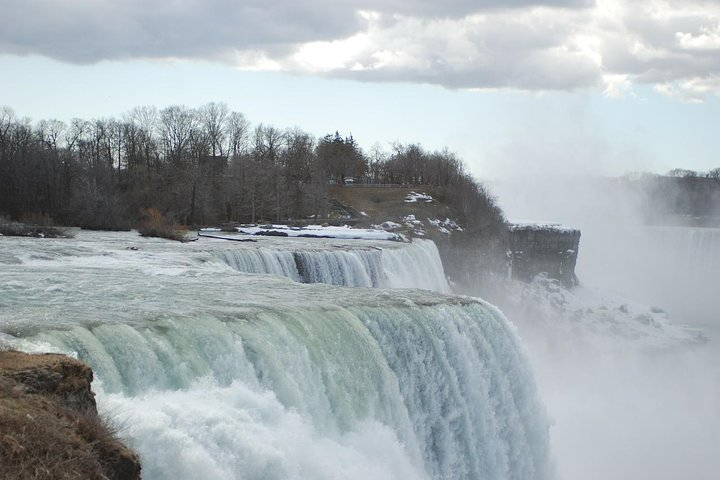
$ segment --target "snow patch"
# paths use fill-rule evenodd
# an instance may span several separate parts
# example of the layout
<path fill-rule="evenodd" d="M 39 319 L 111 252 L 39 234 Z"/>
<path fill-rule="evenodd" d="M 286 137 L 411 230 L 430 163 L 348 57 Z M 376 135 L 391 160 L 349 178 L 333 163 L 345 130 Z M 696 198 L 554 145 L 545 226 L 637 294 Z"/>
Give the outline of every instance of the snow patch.
<path fill-rule="evenodd" d="M 391 221 L 386 221 L 381 224 L 377 225 L 370 225 L 373 229 L 390 231 L 399 229 L 403 226 L 401 224 Z"/>
<path fill-rule="evenodd" d="M 448 218 L 444 220 L 427 218 L 427 222 L 420 220 L 413 214 L 409 214 L 401 218 L 402 224 L 389 220 L 377 225 L 372 225 L 373 228 L 391 231 L 396 231 L 402 229 L 408 229 L 412 230 L 414 236 L 425 237 L 428 233 L 428 228 L 433 227 L 443 234 L 449 235 L 454 231 L 463 231 L 463 228 L 458 225 L 455 221 Z"/>
<path fill-rule="evenodd" d="M 407 194 L 404 201 L 407 203 L 415 203 L 419 202 L 430 203 L 433 201 L 433 197 L 425 193 L 419 193 L 412 191 Z"/>
<path fill-rule="evenodd" d="M 703 333 L 695 329 L 673 323 L 666 312 L 659 308 L 645 305 L 628 299 L 617 293 L 579 286 L 569 290 L 562 286 L 559 281 L 549 278 L 541 273 L 529 284 L 518 283 L 515 288 L 508 288 L 508 292 L 513 292 L 504 307 L 510 312 L 509 317 L 532 317 L 532 325 L 526 325 L 526 328 L 538 328 L 547 332 L 554 329 L 558 330 L 557 338 L 562 338 L 560 331 L 571 332 L 575 338 L 592 339 L 591 344 L 607 343 L 610 348 L 621 349 L 633 345 L 648 349 L 660 349 L 707 341 Z"/>
<path fill-rule="evenodd" d="M 385 240 L 402 241 L 399 235 L 384 230 L 374 229 L 357 229 L 347 226 L 337 226 L 311 225 L 304 227 L 293 227 L 285 225 L 243 225 L 235 228 L 240 233 L 251 235 L 256 235 L 298 237 L 308 237 L 327 238 L 350 239 Z"/>
<path fill-rule="evenodd" d="M 510 231 L 522 230 L 545 231 L 554 231 L 562 233 L 569 233 L 577 231 L 577 229 L 555 222 L 541 221 L 534 221 L 511 219 L 513 220 L 508 220 Z"/>
<path fill-rule="evenodd" d="M 403 220 L 407 223 L 405 224 L 416 225 L 422 225 L 422 221 L 417 220 L 414 214 L 411 214 L 404 217 L 403 216 Z"/>
<path fill-rule="evenodd" d="M 422 221 L 416 219 L 415 215 L 411 214 L 404 217 L 403 218 L 404 223 L 408 228 L 412 229 L 415 236 L 423 237 L 427 234 L 424 230 L 424 225 Z"/>
<path fill-rule="evenodd" d="M 432 219 L 428 218 L 428 222 L 442 233 L 446 234 L 450 234 L 454 231 L 463 231 L 463 228 L 459 226 L 456 222 L 448 218 L 444 220 L 436 219 Z"/>

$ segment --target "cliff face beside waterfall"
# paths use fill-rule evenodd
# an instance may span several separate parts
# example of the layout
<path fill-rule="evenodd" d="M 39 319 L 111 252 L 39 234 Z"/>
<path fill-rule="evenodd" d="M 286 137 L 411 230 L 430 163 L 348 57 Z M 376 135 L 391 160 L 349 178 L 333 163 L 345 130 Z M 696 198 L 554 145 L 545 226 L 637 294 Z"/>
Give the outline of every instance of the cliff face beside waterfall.
<path fill-rule="evenodd" d="M 560 281 L 567 287 L 574 286 L 577 282 L 575 271 L 581 234 L 580 230 L 553 224 L 525 224 L 520 223 L 508 225 L 508 259 L 511 277 L 523 281 L 531 281 L 536 275 L 544 273 L 549 277 Z"/>
<path fill-rule="evenodd" d="M 62 355 L 50 354 L 34 355 L 13 351 L 2 351 L 0 357 L 0 476 L 4 479 L 139 479 L 141 470 L 138 456 L 121 443 L 99 417 L 91 385 L 93 372 L 86 364 Z"/>
<path fill-rule="evenodd" d="M 437 246 L 447 275 L 455 286 L 454 291 L 476 294 L 487 290 L 483 285 L 496 283 L 497 278 L 509 276 L 516 280 L 529 281 L 539 274 L 543 273 L 569 287 L 576 284 L 575 266 L 579 249 L 580 230 L 549 223 L 500 223 L 486 222 L 471 228 L 462 219 L 468 216 L 451 205 L 445 197 L 429 186 L 410 188 L 374 188 L 357 186 L 352 188 L 336 188 L 331 192 L 336 198 L 336 203 L 343 205 L 348 212 L 358 212 L 359 218 L 350 219 L 351 223 L 360 226 L 381 228 L 413 238 L 432 239 Z"/>

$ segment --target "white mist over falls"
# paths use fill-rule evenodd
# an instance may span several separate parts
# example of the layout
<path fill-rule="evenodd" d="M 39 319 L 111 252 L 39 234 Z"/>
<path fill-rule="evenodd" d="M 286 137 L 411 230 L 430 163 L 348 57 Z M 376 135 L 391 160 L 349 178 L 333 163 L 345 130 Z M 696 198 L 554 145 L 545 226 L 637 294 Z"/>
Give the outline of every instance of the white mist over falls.
<path fill-rule="evenodd" d="M 493 187 L 509 217 L 562 222 L 582 230 L 577 269 L 580 285 L 568 292 L 547 281 L 512 289 L 497 303 L 517 326 L 527 347 L 541 396 L 551 418 L 551 449 L 557 461 L 557 474 L 561 479 L 608 480 L 674 480 L 682 478 L 713 480 L 720 474 L 720 263 L 720 229 L 677 226 L 646 226 L 643 205 L 637 191 L 619 188 L 613 179 L 582 177 L 535 177 L 527 180 L 517 175 L 513 181 L 499 183 Z"/>
<path fill-rule="evenodd" d="M 552 479 L 547 419 L 516 331 L 495 307 L 474 298 L 450 296 L 436 247 L 426 240 L 407 244 L 389 242 L 264 239 L 253 245 L 204 238 L 189 245 L 140 238 L 132 233 L 103 234 L 79 231 L 75 239 L 46 241 L 3 237 L 1 253 L 0 316 L 3 343 L 26 350 L 66 352 L 85 360 L 95 369 L 99 408 L 121 425 L 123 435 L 142 457 L 144 478 L 360 479 Z M 359 286 L 352 288 L 321 283 L 301 284 L 297 280 Z M 395 289 L 387 287 L 419 287 L 437 290 Z"/>

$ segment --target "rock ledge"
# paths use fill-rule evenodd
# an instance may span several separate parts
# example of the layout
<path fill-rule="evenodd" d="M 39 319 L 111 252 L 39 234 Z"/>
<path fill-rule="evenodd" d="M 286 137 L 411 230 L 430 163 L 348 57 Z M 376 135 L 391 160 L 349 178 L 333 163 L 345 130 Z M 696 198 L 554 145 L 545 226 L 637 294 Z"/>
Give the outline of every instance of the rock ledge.
<path fill-rule="evenodd" d="M 0 351 L 0 466 L 0 479 L 121 479 L 126 480 L 140 479 L 140 463 L 137 455 L 120 442 L 112 431 L 98 415 L 94 395 L 90 387 L 93 376 L 92 370 L 86 364 L 60 354 L 30 354 L 14 351 Z"/>

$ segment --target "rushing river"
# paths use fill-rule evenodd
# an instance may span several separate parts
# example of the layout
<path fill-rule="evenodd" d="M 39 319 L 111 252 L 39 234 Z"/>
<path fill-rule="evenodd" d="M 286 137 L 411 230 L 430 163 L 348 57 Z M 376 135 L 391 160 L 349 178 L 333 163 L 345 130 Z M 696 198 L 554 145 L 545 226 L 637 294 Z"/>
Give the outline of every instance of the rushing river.
<path fill-rule="evenodd" d="M 543 479 L 552 477 L 546 416 L 536 393 L 533 377 L 514 329 L 496 308 L 477 299 L 449 295 L 439 256 L 432 242 L 399 243 L 372 241 L 263 239 L 253 244 L 206 239 L 186 244 L 139 238 L 135 233 L 100 234 L 80 231 L 74 240 L 0 238 L 0 342 L 29 351 L 65 351 L 93 365 L 100 409 L 120 424 L 123 437 L 141 454 L 145 479 L 266 479 Z"/>

